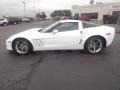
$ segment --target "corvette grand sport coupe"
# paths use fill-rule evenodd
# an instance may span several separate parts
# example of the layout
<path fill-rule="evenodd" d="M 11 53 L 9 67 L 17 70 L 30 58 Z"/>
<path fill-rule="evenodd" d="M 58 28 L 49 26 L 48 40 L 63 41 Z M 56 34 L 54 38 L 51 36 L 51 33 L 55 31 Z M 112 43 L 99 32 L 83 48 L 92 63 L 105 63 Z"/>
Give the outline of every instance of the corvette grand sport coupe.
<path fill-rule="evenodd" d="M 80 21 L 76 20 L 60 20 L 46 28 L 34 28 L 14 35 L 6 40 L 6 42 L 7 50 L 11 50 L 19 54 L 27 54 L 33 51 L 50 50 L 84 50 L 88 52 L 88 53 L 95 54 L 100 52 L 105 48 L 111 44 L 114 38 L 115 33 L 115 29 L 112 27 L 101 25 L 94 24 L 89 22 Z"/>

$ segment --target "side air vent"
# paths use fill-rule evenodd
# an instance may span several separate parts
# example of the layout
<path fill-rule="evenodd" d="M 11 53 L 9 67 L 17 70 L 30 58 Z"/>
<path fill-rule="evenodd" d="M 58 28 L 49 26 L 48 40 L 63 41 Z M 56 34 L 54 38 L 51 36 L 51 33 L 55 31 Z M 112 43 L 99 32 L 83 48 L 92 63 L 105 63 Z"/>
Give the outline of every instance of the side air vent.
<path fill-rule="evenodd" d="M 43 45 L 42 41 L 39 39 L 34 39 L 33 41 L 36 47 L 42 47 Z"/>

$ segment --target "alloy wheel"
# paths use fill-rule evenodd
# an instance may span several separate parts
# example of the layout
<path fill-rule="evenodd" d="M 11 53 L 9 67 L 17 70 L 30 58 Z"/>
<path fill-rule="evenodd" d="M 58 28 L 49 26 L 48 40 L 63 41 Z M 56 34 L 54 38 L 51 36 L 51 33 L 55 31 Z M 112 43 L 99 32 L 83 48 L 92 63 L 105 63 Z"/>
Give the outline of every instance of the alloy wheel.
<path fill-rule="evenodd" d="M 27 42 L 20 40 L 18 40 L 15 45 L 16 52 L 20 54 L 24 54 L 28 53 L 29 50 Z"/>
<path fill-rule="evenodd" d="M 103 47 L 102 41 L 99 39 L 94 39 L 90 41 L 88 47 L 89 52 L 92 53 L 97 53 L 101 51 Z"/>

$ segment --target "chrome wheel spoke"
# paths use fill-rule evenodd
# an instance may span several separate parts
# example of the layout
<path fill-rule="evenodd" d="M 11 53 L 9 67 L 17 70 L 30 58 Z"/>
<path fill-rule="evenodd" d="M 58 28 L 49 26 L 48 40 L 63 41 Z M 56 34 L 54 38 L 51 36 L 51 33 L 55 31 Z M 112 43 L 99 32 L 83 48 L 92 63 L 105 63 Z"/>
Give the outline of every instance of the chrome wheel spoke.
<path fill-rule="evenodd" d="M 23 50 L 27 51 L 28 49 L 27 45 L 26 44 L 23 48 Z"/>
<path fill-rule="evenodd" d="M 94 45 L 94 52 L 96 52 L 96 47 Z"/>
<path fill-rule="evenodd" d="M 21 53 L 25 52 L 24 51 L 23 47 L 21 50 Z"/>
<path fill-rule="evenodd" d="M 91 44 L 94 44 L 94 41 L 90 41 Z"/>
<path fill-rule="evenodd" d="M 89 48 L 93 48 L 94 46 L 94 44 L 91 44 L 91 42 Z"/>

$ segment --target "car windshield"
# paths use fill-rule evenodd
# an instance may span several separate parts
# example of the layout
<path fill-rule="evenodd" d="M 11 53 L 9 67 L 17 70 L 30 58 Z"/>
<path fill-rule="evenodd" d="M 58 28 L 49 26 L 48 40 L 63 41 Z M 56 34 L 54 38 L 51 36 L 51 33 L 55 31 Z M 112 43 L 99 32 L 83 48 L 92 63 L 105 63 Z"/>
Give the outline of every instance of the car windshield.
<path fill-rule="evenodd" d="M 40 32 L 44 33 L 48 31 L 49 30 L 50 30 L 56 26 L 60 24 L 59 20 L 58 22 L 55 23 L 51 25 L 40 31 Z"/>

